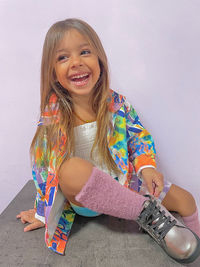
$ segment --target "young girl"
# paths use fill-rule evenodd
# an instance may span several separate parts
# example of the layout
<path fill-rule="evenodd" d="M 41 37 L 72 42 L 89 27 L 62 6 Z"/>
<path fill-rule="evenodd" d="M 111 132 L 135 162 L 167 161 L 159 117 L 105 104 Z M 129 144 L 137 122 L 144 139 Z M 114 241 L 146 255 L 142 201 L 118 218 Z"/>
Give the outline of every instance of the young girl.
<path fill-rule="evenodd" d="M 41 116 L 36 133 L 31 146 L 31 154 L 33 158 L 33 177 L 37 191 L 35 203 L 35 209 L 22 212 L 16 216 L 24 223 L 29 223 L 23 231 L 29 231 L 46 225 L 45 238 L 48 247 L 59 254 L 63 254 L 76 213 L 85 216 L 98 216 L 104 214 L 135 221 L 154 238 L 157 243 L 164 249 L 169 256 L 180 262 L 193 262 L 200 253 L 200 226 L 195 201 L 190 193 L 175 185 L 163 180 L 163 176 L 156 169 L 154 144 L 151 135 L 142 125 L 133 107 L 127 102 L 126 98 L 109 88 L 108 68 L 106 55 L 101 43 L 95 31 L 86 23 L 77 19 L 69 19 L 55 23 L 49 30 L 44 43 L 41 72 Z M 185 226 L 176 220 L 167 210 L 176 211 L 182 216 Z"/>

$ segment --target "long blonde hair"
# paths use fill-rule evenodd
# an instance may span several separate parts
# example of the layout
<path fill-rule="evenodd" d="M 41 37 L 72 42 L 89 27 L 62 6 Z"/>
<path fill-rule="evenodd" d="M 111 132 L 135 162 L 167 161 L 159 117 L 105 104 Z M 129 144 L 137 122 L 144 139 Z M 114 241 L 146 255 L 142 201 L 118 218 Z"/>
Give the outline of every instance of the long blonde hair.
<path fill-rule="evenodd" d="M 104 49 L 98 36 L 94 30 L 84 21 L 77 19 L 67 19 L 53 24 L 47 33 L 44 44 L 41 67 L 41 103 L 40 110 L 42 117 L 46 109 L 51 113 L 51 107 L 49 103 L 50 98 L 54 93 L 57 97 L 57 103 L 59 106 L 59 119 L 57 123 L 55 123 L 53 113 L 52 116 L 51 123 L 45 124 L 39 126 L 34 137 L 30 149 L 31 155 L 34 159 L 36 156 L 35 146 L 39 147 L 43 154 L 43 159 L 37 163 L 44 166 L 48 165 L 49 156 L 56 147 L 56 155 L 63 155 L 61 156 L 56 156 L 56 168 L 58 169 L 64 160 L 68 159 L 74 152 L 74 130 L 73 103 L 68 91 L 55 81 L 55 73 L 54 69 L 56 54 L 56 50 L 65 33 L 71 29 L 75 29 L 87 38 L 91 45 L 95 50 L 99 60 L 100 70 L 101 73 L 93 91 L 94 92 L 91 101 L 92 107 L 96 115 L 97 125 L 97 131 L 96 136 L 91 153 L 91 158 L 95 147 L 98 146 L 101 163 L 105 162 L 109 171 L 113 170 L 117 173 L 120 173 L 108 149 L 107 136 L 108 130 L 111 126 L 110 121 L 110 114 L 108 110 L 109 80 L 107 58 Z M 59 148 L 60 140 L 62 133 L 67 137 L 64 144 L 64 153 L 59 153 Z M 44 145 L 44 135 L 47 141 Z"/>

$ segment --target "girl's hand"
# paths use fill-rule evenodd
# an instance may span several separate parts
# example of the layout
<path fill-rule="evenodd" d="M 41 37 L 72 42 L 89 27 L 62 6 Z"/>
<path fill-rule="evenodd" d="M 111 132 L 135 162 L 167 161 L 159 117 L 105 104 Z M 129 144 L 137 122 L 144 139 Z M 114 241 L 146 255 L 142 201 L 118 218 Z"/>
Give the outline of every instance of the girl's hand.
<path fill-rule="evenodd" d="M 21 221 L 23 224 L 28 223 L 30 224 L 24 228 L 24 232 L 26 232 L 43 227 L 46 225 L 39 220 L 35 218 L 35 211 L 34 209 L 30 209 L 30 210 L 20 212 L 16 217 L 17 219 L 21 219 Z"/>
<path fill-rule="evenodd" d="M 150 194 L 156 196 L 154 197 L 159 197 L 159 196 L 163 189 L 164 185 L 163 179 L 163 175 L 153 168 L 144 168 L 142 171 L 142 176 L 144 180 L 148 190 Z"/>

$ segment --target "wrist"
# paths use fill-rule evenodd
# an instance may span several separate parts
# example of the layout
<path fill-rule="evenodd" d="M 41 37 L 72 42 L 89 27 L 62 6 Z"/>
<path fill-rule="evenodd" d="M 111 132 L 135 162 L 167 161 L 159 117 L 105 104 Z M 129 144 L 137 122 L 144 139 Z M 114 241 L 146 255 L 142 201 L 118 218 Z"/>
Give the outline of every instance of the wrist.
<path fill-rule="evenodd" d="M 144 165 L 146 166 L 142 166 L 137 173 L 138 176 L 141 177 L 142 177 L 143 173 L 147 171 L 148 170 L 152 170 L 152 169 L 156 170 L 156 168 L 154 166 L 150 165 Z"/>
<path fill-rule="evenodd" d="M 145 172 L 150 170 L 150 171 L 155 169 L 156 168 L 148 167 L 146 168 L 145 168 L 141 170 L 141 174 L 145 173 Z"/>

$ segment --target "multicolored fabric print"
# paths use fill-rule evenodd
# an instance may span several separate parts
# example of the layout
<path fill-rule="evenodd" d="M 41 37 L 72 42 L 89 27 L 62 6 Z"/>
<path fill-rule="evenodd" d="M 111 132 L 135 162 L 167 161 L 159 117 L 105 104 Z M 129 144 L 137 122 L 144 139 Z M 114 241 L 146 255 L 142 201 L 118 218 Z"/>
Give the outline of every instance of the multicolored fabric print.
<path fill-rule="evenodd" d="M 133 187 L 133 179 L 143 166 L 150 165 L 156 168 L 155 157 L 155 147 L 151 136 L 147 130 L 143 127 L 135 110 L 127 101 L 125 97 L 110 89 L 110 96 L 108 99 L 109 110 L 111 113 L 111 120 L 113 127 L 113 131 L 109 130 L 107 136 L 109 150 L 114 160 L 119 168 L 126 177 L 126 180 L 124 185 L 132 190 L 138 191 L 140 187 L 140 183 L 137 187 Z M 75 217 L 75 213 L 66 199 L 57 227 L 53 228 L 50 221 L 48 221 L 56 195 L 58 188 L 58 177 L 55 162 L 56 157 L 64 157 L 63 152 L 58 153 L 56 148 L 45 162 L 44 158 L 46 146 L 46 136 L 44 135 L 43 149 L 36 145 L 36 154 L 33 165 L 33 177 L 37 191 L 35 205 L 36 213 L 41 216 L 45 216 L 45 224 L 46 228 L 45 235 L 45 240 L 48 247 L 52 250 L 60 254 L 64 254 L 65 249 L 73 222 Z M 50 123 L 52 116 L 55 123 L 59 121 L 59 107 L 56 94 L 53 94 L 50 98 L 48 107 L 42 116 L 38 124 L 38 127 L 43 127 Z M 59 151 L 63 151 L 62 148 L 67 137 L 63 134 L 59 147 Z"/>

